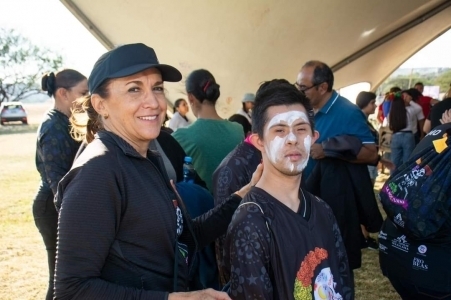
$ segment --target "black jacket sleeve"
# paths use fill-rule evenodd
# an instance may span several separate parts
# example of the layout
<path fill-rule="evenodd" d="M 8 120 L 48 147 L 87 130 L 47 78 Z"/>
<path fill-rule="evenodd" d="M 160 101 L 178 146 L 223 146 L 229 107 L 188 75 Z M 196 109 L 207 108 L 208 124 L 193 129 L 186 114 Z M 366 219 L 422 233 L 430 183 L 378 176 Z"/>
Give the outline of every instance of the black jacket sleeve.
<path fill-rule="evenodd" d="M 213 209 L 206 213 L 193 220 L 193 230 L 197 240 L 198 244 L 198 248 L 201 249 L 212 242 L 220 236 L 225 234 L 235 211 L 242 199 L 241 197 L 235 194 L 232 194 L 219 205 Z"/>
<path fill-rule="evenodd" d="M 40 155 L 44 165 L 46 174 L 46 178 L 45 179 L 49 185 L 53 193 L 56 194 L 59 181 L 62 179 L 67 172 L 71 168 L 73 161 L 72 157 L 67 157 L 66 153 L 69 146 L 65 143 L 57 139 L 59 132 L 55 133 L 51 131 L 44 133 L 44 134 L 39 141 L 40 149 Z"/>
<path fill-rule="evenodd" d="M 57 197 L 62 197 L 62 206 L 60 212 L 58 231 L 57 263 L 55 278 L 55 293 L 56 299 L 107 299 L 111 300 L 120 299 L 149 299 L 165 300 L 168 296 L 168 292 L 158 291 L 148 291 L 119 285 L 100 279 L 101 272 L 120 225 L 122 206 L 122 196 L 118 182 L 122 182 L 115 171 L 113 164 L 103 160 L 92 160 L 92 162 L 71 170 L 59 184 Z"/>

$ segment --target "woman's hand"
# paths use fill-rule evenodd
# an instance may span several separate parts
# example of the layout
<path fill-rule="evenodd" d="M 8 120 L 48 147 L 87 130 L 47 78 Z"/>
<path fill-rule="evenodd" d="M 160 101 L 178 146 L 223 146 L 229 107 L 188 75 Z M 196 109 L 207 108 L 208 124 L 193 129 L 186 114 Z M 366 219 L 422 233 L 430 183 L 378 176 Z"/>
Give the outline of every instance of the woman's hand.
<path fill-rule="evenodd" d="M 205 289 L 207 290 L 203 290 L 191 292 L 173 293 L 169 294 L 168 300 L 232 300 L 225 292 L 221 292 L 211 289 Z"/>
<path fill-rule="evenodd" d="M 450 123 L 451 121 L 451 109 L 446 110 L 442 115 L 442 118 L 440 120 L 441 124 Z"/>
<path fill-rule="evenodd" d="M 261 177 L 263 170 L 263 165 L 261 162 L 257 167 L 256 171 L 253 174 L 250 182 L 245 186 L 235 193 L 236 194 L 242 198 L 249 192 L 251 188 L 257 184 Z"/>

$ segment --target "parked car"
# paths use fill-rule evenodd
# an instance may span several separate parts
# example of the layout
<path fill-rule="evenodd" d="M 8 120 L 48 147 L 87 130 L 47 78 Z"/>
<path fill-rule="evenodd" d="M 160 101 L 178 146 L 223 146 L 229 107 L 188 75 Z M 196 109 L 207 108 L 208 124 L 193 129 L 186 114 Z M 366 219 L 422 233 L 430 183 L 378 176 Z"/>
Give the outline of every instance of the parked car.
<path fill-rule="evenodd" d="M 27 115 L 26 111 L 23 107 L 22 103 L 18 102 L 5 102 L 1 104 L 0 111 L 0 121 L 1 125 L 3 125 L 7 122 L 20 121 L 24 124 L 28 124 Z"/>

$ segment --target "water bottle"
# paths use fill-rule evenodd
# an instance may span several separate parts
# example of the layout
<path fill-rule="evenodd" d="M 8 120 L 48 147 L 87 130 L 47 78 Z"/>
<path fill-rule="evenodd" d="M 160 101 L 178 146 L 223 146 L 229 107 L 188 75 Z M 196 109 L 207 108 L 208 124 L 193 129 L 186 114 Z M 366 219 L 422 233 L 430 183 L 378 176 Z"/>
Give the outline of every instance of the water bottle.
<path fill-rule="evenodd" d="M 186 156 L 184 160 L 183 171 L 184 182 L 193 183 L 194 183 L 195 178 L 196 176 L 196 172 L 192 163 L 192 159 L 190 156 Z"/>

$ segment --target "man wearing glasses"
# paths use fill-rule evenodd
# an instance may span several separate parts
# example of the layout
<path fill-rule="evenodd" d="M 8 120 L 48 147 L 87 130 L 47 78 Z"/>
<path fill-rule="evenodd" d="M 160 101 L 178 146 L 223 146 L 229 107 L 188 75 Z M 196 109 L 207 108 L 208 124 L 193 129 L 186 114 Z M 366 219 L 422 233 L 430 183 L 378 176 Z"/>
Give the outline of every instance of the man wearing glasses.
<path fill-rule="evenodd" d="M 306 180 L 307 189 L 330 205 L 335 215 L 343 237 L 351 269 L 358 269 L 361 265 L 361 251 L 360 246 L 363 238 L 360 228 L 360 222 L 368 228 L 370 232 L 378 232 L 382 223 L 382 218 L 378 210 L 366 165 L 375 165 L 378 160 L 378 151 L 373 137 L 367 125 L 365 116 L 358 107 L 345 98 L 341 96 L 333 89 L 334 77 L 332 70 L 324 63 L 319 61 L 309 61 L 300 69 L 295 86 L 309 98 L 315 113 L 315 125 L 320 135 L 316 143 L 312 145 L 309 162 L 303 173 Z"/>

